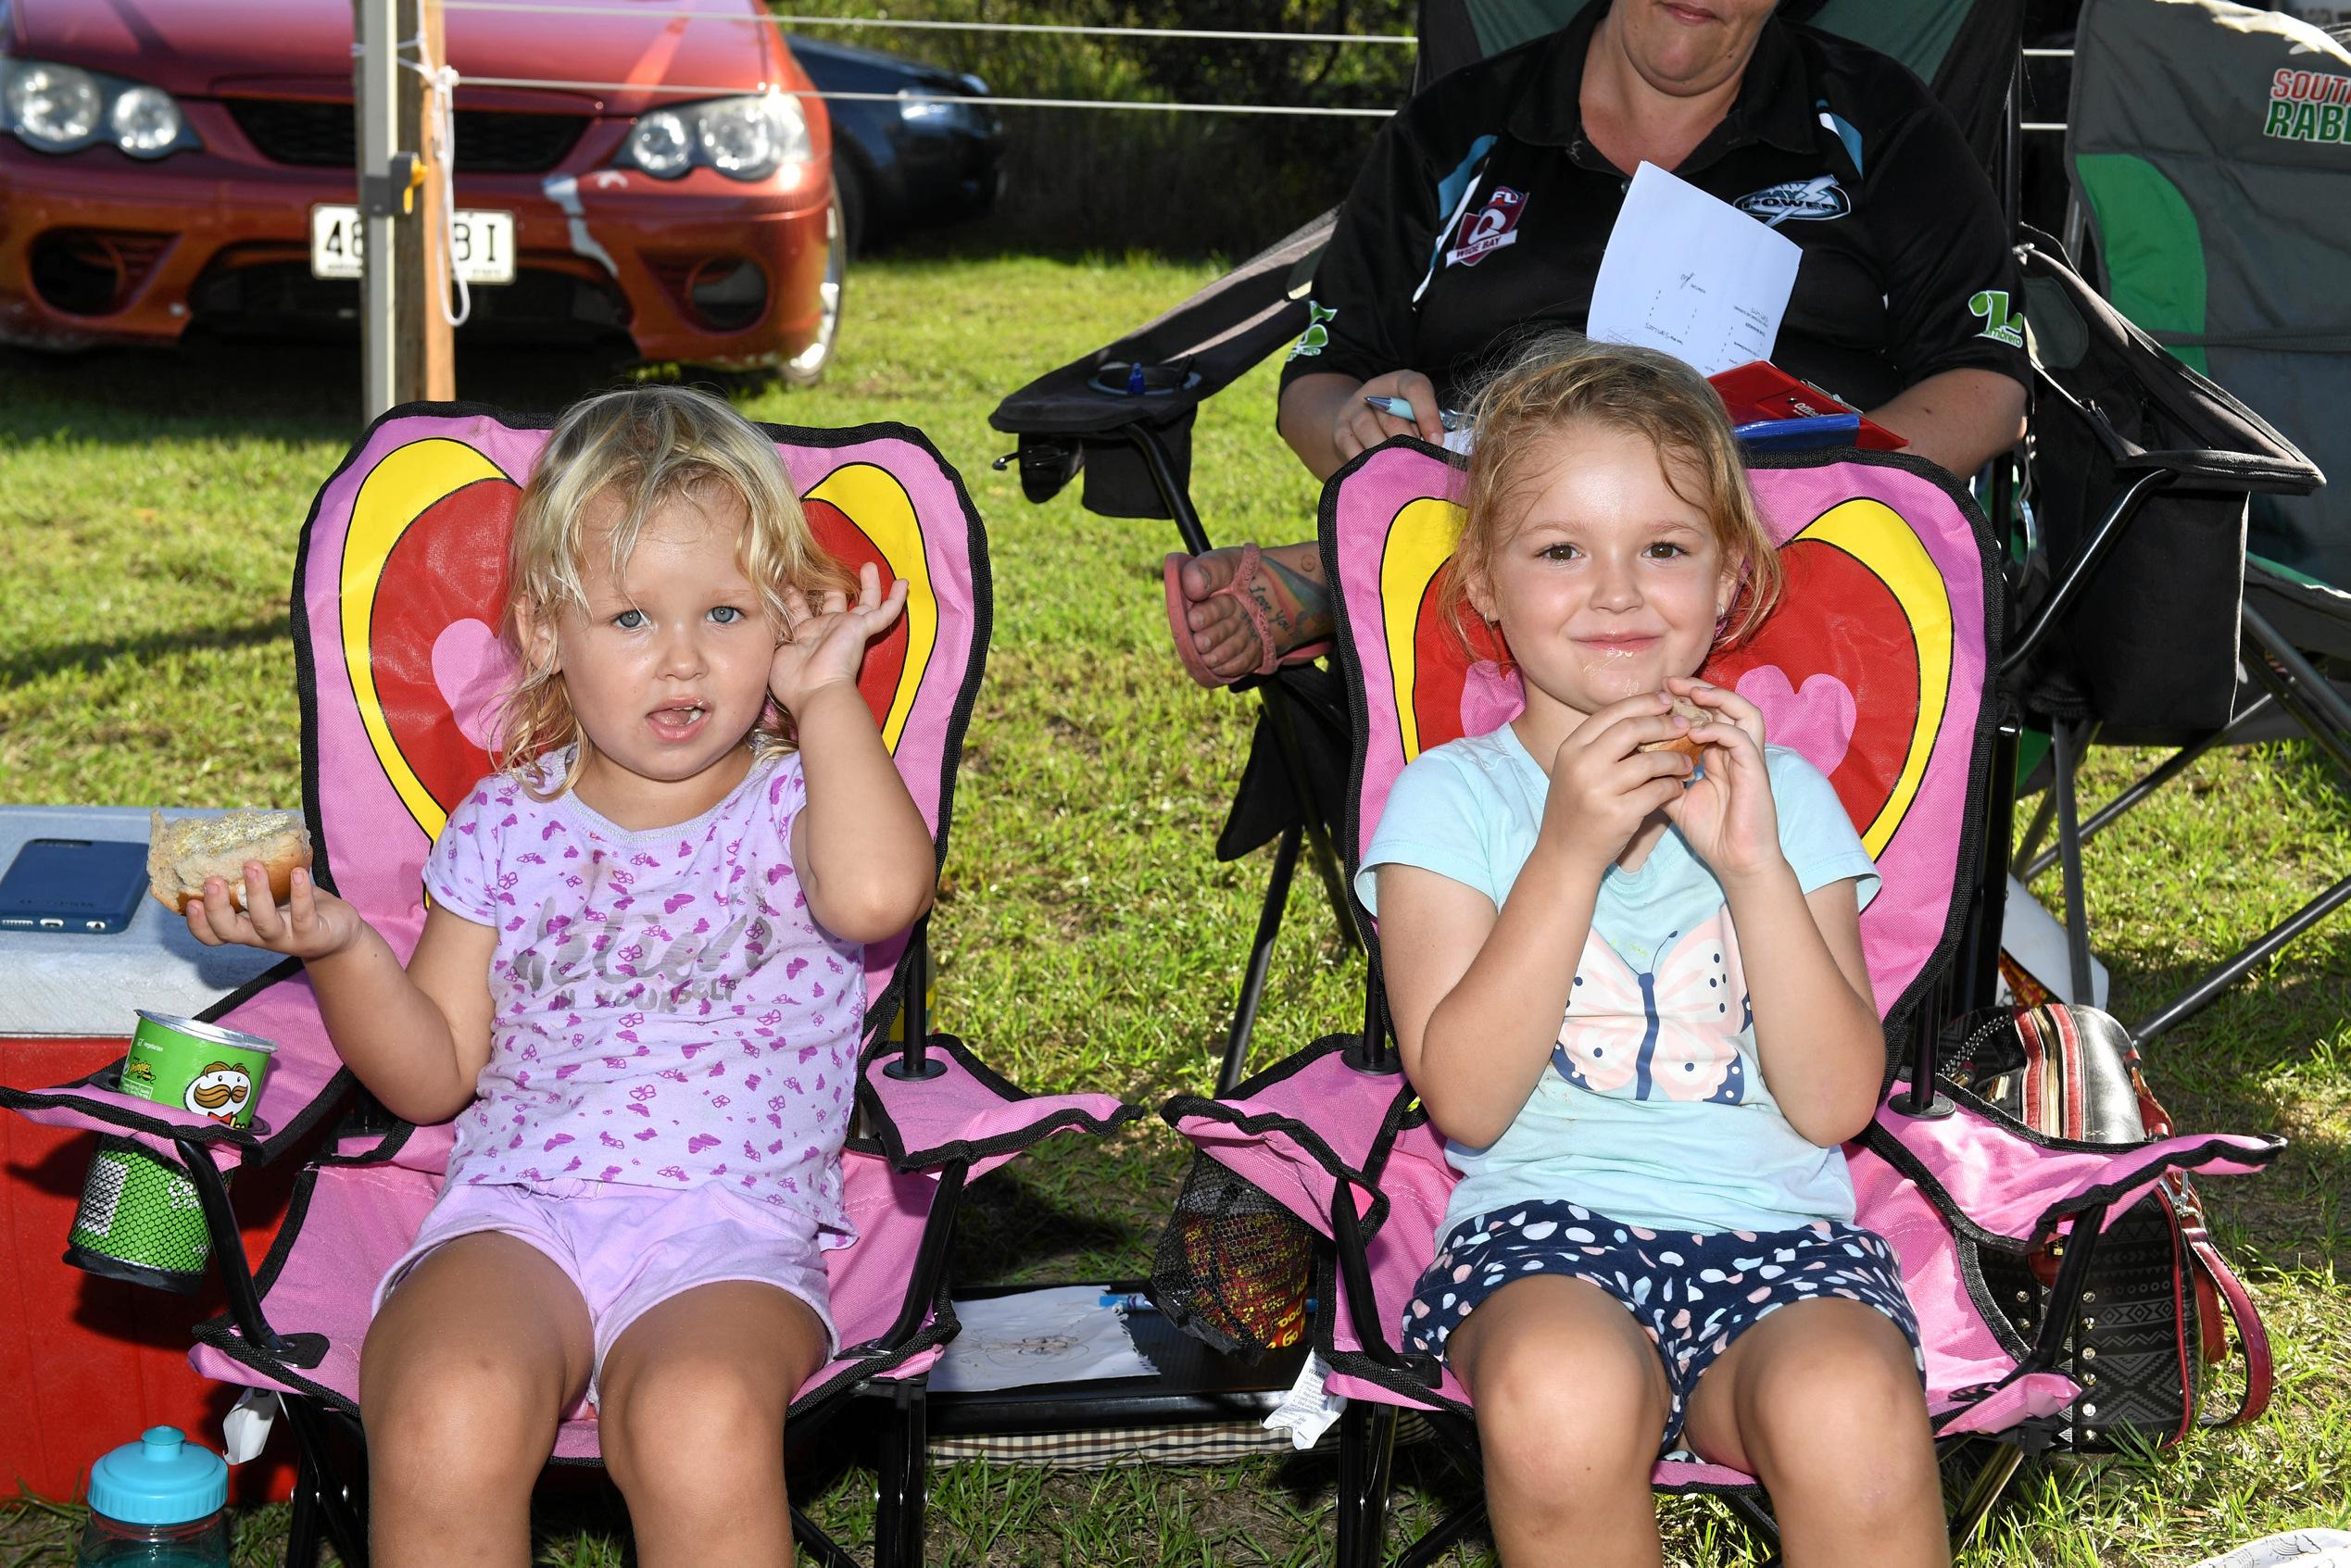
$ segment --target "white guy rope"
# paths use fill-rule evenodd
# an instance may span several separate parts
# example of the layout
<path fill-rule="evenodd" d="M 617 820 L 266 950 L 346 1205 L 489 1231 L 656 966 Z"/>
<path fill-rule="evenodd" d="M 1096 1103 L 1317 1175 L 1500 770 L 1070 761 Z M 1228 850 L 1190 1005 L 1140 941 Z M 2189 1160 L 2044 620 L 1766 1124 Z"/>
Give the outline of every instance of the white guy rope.
<path fill-rule="evenodd" d="M 429 97 L 423 119 L 435 145 L 434 162 L 439 172 L 439 198 L 442 209 L 442 238 L 446 252 L 444 287 L 437 304 L 451 329 L 462 326 L 471 317 L 470 287 L 459 269 L 456 253 L 456 208 L 453 170 L 456 153 L 453 99 L 460 77 L 453 66 L 434 64 L 427 54 L 422 34 L 398 43 L 394 53 L 396 64 L 423 77 Z M 413 47 L 418 57 L 412 60 L 400 51 Z M 452 285 L 457 303 L 451 304 Z"/>
<path fill-rule="evenodd" d="M 919 100 L 925 104 L 967 104 L 996 107 L 1063 107 L 1122 110 L 1389 119 L 1392 109 L 1050 98 L 926 94 Z M 667 82 L 582 82 L 480 76 L 464 78 L 471 85 L 595 92 L 639 92 L 692 96 L 745 96 L 740 86 L 700 86 Z M 806 91 L 788 95 L 834 101 L 903 102 L 897 93 L 826 92 Z"/>
<path fill-rule="evenodd" d="M 1416 45 L 1414 34 L 1334 34 L 1296 31 L 1251 31 L 1053 24 L 740 14 L 689 10 L 659 11 L 632 9 L 626 15 L 637 20 L 698 20 L 799 27 L 866 27 L 904 30 L 1156 38 L 1176 40 Z M 443 10 L 569 15 L 613 16 L 611 8 L 562 4 L 558 0 L 444 0 Z"/>

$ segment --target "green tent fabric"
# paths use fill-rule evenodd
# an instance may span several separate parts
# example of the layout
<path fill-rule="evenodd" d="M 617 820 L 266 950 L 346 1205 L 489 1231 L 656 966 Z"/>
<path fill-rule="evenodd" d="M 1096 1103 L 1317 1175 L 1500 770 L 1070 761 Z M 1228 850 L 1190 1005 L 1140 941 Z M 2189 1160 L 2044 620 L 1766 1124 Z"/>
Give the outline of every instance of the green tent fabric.
<path fill-rule="evenodd" d="M 2351 49 L 2306 21 L 2220 0 L 2084 0 L 2077 36 L 2068 149 L 2069 171 L 2093 228 L 2101 287 L 2122 315 L 2253 408 L 2332 475 L 2351 476 Z M 2328 583 L 2351 583 L 2351 486 L 2339 484 L 2308 496 L 2254 496 L 2248 541 L 2256 552 Z"/>

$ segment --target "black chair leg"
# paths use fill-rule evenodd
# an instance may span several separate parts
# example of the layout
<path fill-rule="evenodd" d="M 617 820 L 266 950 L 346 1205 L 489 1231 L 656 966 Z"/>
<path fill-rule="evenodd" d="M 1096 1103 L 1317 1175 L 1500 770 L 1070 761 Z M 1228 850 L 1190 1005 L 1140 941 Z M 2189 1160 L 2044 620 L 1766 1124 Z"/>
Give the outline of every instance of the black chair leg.
<path fill-rule="evenodd" d="M 892 1392 L 897 1417 L 882 1447 L 875 1526 L 874 1568 L 921 1568 L 924 1562 L 927 1475 L 927 1428 L 924 1389 L 916 1382 L 902 1383 Z"/>
<path fill-rule="evenodd" d="M 1755 1538 L 1762 1550 L 1753 1561 L 1755 1568 L 1771 1568 L 1781 1562 L 1779 1535 L 1776 1520 L 1758 1493 L 1731 1492 L 1722 1495 L 1722 1499 L 1732 1514 Z"/>
<path fill-rule="evenodd" d="M 2061 720 L 2053 724 L 2054 772 L 2051 787 L 2056 801 L 2058 845 L 2062 872 L 2064 914 L 2072 1001 L 2084 1007 L 2094 1003 L 2082 872 L 2076 772 L 2080 764 L 2081 730 Z"/>
<path fill-rule="evenodd" d="M 816 1564 L 816 1568 L 861 1568 L 861 1564 L 794 1505 L 790 1509 L 792 1530 L 799 1549 L 798 1562 Z"/>
<path fill-rule="evenodd" d="M 1385 1556 L 1387 1513 L 1398 1411 L 1394 1406 L 1352 1399 L 1341 1417 L 1337 1512 L 1337 1563 L 1339 1568 L 1377 1568 Z"/>
<path fill-rule="evenodd" d="M 1214 1092 L 1226 1096 L 1245 1075 L 1250 1044 L 1301 850 L 1301 828 L 1294 822 L 1281 833 L 1241 986 L 1229 1029 Z"/>
<path fill-rule="evenodd" d="M 1994 1443 L 1993 1455 L 1977 1474 L 1951 1520 L 1949 1540 L 1954 1556 L 1965 1548 L 2021 1464 L 2024 1456 L 2022 1447 L 2013 1443 Z"/>
<path fill-rule="evenodd" d="M 287 1568 L 315 1568 L 323 1537 L 318 1502 L 313 1488 L 316 1483 L 306 1462 L 300 1467 L 294 1491 L 284 1562 Z"/>
<path fill-rule="evenodd" d="M 311 1568 L 321 1532 L 346 1568 L 365 1568 L 369 1560 L 362 1490 L 346 1479 L 329 1440 L 330 1413 L 326 1408 L 300 1395 L 287 1394 L 282 1406 L 297 1444 L 297 1473 L 287 1562 L 291 1568 Z M 365 1477 L 364 1435 L 357 1438 L 357 1479 Z M 351 1434 L 360 1433 L 357 1423 L 342 1417 Z M 302 1546 L 308 1555 L 296 1555 L 296 1546 Z"/>

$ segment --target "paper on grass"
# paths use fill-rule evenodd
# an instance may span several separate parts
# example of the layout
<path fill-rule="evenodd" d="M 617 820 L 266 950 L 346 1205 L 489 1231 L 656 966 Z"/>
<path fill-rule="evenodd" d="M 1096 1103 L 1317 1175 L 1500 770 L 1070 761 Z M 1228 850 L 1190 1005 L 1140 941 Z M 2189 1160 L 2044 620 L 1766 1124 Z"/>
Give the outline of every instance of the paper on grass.
<path fill-rule="evenodd" d="M 1586 334 L 1594 339 L 1653 347 L 1677 356 L 1707 376 L 1754 359 L 1770 359 L 1803 253 L 1795 243 L 1750 216 L 1647 162 L 1639 165 L 1603 254 L 1589 314 Z"/>
<path fill-rule="evenodd" d="M 1046 1287 L 997 1297 L 955 1301 L 954 1310 L 962 1326 L 930 1373 L 927 1385 L 934 1390 L 984 1391 L 1075 1381 L 1156 1375 L 1156 1366 L 1136 1349 L 1121 1310 L 1101 1304 L 1102 1285 Z"/>

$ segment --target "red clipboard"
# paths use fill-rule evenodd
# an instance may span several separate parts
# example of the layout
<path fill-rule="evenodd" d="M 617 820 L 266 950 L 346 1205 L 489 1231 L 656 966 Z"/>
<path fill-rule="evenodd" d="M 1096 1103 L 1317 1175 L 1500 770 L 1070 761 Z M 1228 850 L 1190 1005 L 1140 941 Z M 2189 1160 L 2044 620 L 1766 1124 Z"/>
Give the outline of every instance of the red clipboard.
<path fill-rule="evenodd" d="M 1859 420 L 1852 444 L 1864 449 L 1896 450 L 1907 445 L 1906 439 L 1878 425 L 1837 399 L 1763 359 L 1730 368 L 1709 378 L 1729 408 L 1735 426 L 1761 421 L 1811 419 L 1852 413 Z"/>

